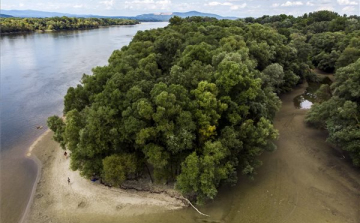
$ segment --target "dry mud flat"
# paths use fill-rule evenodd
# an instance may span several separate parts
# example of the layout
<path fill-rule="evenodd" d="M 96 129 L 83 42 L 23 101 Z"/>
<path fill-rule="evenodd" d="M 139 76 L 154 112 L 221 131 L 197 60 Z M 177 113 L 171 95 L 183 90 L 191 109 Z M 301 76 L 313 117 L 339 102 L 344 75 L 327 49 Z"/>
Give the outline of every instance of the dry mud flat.
<path fill-rule="evenodd" d="M 234 198 L 229 212 L 225 212 L 221 218 L 225 222 L 292 223 L 360 223 L 360 171 L 352 166 L 348 159 L 343 159 L 342 153 L 333 148 L 326 142 L 326 132 L 307 127 L 303 120 L 307 110 L 294 108 L 293 98 L 303 93 L 307 85 L 303 84 L 292 92 L 281 97 L 283 103 L 281 110 L 277 113 L 274 124 L 279 131 L 280 136 L 277 142 L 278 149 L 272 153 L 266 153 L 261 157 L 263 164 L 253 182 L 242 177 L 238 186 L 233 194 Z M 228 192 L 225 197 L 230 197 L 232 192 Z"/>

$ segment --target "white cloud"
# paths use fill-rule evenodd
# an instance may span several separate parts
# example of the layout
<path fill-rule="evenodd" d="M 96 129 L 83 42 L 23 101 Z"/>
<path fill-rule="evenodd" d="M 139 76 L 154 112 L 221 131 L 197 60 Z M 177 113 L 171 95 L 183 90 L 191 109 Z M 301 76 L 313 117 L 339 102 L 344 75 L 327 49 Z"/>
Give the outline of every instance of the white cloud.
<path fill-rule="evenodd" d="M 216 6 L 230 6 L 230 10 L 232 10 L 232 11 L 244 8 L 247 6 L 247 3 L 239 4 L 241 5 L 237 4 L 232 4 L 234 3 L 231 3 L 236 1 L 228 2 L 230 1 L 226 2 L 222 2 L 224 3 L 214 1 L 212 2 L 210 2 L 204 5 L 207 6 L 213 7 Z"/>
<path fill-rule="evenodd" d="M 23 3 L 19 3 L 19 7 L 24 7 L 24 4 Z"/>
<path fill-rule="evenodd" d="M 230 8 L 230 10 L 236 10 L 245 8 L 247 5 L 248 4 L 244 3 L 240 5 L 232 5 Z"/>
<path fill-rule="evenodd" d="M 177 8 L 181 11 L 188 10 L 192 9 L 192 4 L 186 3 L 179 3 L 181 4 L 177 4 L 176 7 Z"/>
<path fill-rule="evenodd" d="M 314 4 L 313 3 L 308 1 L 306 4 L 306 6 L 314 6 Z"/>
<path fill-rule="evenodd" d="M 319 1 L 318 2 L 318 3 L 323 4 L 331 4 L 332 2 L 332 0 L 321 0 Z"/>
<path fill-rule="evenodd" d="M 334 11 L 334 7 L 330 5 L 328 6 L 322 6 L 317 8 L 317 11 L 327 10 L 330 11 Z"/>
<path fill-rule="evenodd" d="M 292 1 L 288 1 L 280 5 L 283 7 L 298 6 L 300 6 L 304 4 L 300 1 L 296 1 L 290 2 Z"/>
<path fill-rule="evenodd" d="M 210 6 L 214 6 L 221 5 L 221 3 L 219 2 L 211 2 L 207 4 Z"/>
<path fill-rule="evenodd" d="M 106 9 L 111 9 L 113 6 L 115 2 L 114 0 L 109 0 L 107 1 L 101 1 L 98 3 L 105 5 Z"/>
<path fill-rule="evenodd" d="M 357 9 L 353 6 L 347 6 L 345 7 L 341 10 L 345 13 L 352 13 Z"/>
<path fill-rule="evenodd" d="M 85 6 L 81 4 L 77 4 L 79 5 L 74 5 L 73 8 L 83 8 Z"/>
<path fill-rule="evenodd" d="M 171 2 L 170 0 L 161 0 L 157 1 L 151 0 L 134 0 L 132 1 L 125 1 L 125 9 L 129 9 L 146 10 L 170 10 Z"/>
<path fill-rule="evenodd" d="M 232 6 L 233 4 L 229 2 L 219 3 L 221 2 L 211 2 L 207 4 L 204 5 L 213 6 L 220 6 L 218 5 L 227 6 Z"/>
<path fill-rule="evenodd" d="M 272 4 L 272 8 L 273 6 L 275 8 L 280 6 L 280 4 L 279 3 L 276 3 Z"/>
<path fill-rule="evenodd" d="M 338 4 L 343 5 L 358 5 L 358 2 L 353 1 L 349 0 L 337 0 Z"/>

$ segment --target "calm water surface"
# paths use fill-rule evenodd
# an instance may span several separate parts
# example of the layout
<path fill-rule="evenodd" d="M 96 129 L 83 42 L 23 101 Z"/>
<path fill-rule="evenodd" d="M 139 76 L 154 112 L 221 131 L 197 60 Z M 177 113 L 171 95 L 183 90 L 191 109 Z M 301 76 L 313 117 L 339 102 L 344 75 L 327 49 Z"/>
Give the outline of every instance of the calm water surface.
<path fill-rule="evenodd" d="M 10 223 L 19 221 L 27 205 L 36 176 L 37 168 L 32 160 L 25 158 L 25 154 L 32 142 L 46 130 L 46 117 L 56 114 L 61 116 L 63 107 L 63 97 L 69 87 L 78 84 L 84 72 L 90 74 L 93 67 L 106 65 L 108 59 L 113 51 L 129 43 L 137 31 L 163 27 L 169 23 L 144 23 L 140 25 L 108 27 L 91 30 L 73 31 L 50 33 L 40 33 L 17 35 L 1 36 L 1 135 L 0 172 L 1 218 L 0 222 Z M 36 129 L 37 126 L 45 126 L 40 130 Z"/>
<path fill-rule="evenodd" d="M 308 82 L 308 86 L 304 92 L 304 93 L 294 98 L 293 103 L 294 101 L 294 106 L 299 109 L 310 109 L 313 104 L 314 103 L 315 103 L 317 99 L 315 94 L 322 84 L 326 84 L 331 85 L 332 82 L 330 78 L 329 77 L 325 77 L 319 82 Z"/>

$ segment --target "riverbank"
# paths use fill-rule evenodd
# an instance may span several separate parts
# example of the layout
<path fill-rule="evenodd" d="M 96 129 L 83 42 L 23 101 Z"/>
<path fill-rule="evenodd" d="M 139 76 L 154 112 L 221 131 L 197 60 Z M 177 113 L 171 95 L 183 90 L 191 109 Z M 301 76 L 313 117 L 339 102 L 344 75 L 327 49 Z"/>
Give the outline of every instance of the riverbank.
<path fill-rule="evenodd" d="M 354 168 L 348 160 L 343 158 L 343 154 L 325 142 L 327 135 L 325 131 L 309 128 L 304 121 L 307 110 L 295 108 L 293 100 L 296 96 L 303 93 L 307 86 L 306 82 L 289 93 L 281 96 L 282 104 L 281 110 L 277 114 L 274 121 L 275 127 L 280 131 L 280 136 L 276 143 L 279 149 L 270 153 L 264 153 L 260 158 L 263 163 L 253 181 L 244 176 L 239 176 L 239 183 L 234 187 L 225 186 L 220 189 L 219 194 L 214 201 L 200 207 L 200 211 L 210 215 L 210 217 L 201 216 L 192 209 L 179 209 L 175 211 L 166 211 L 159 206 L 128 204 L 117 208 L 116 203 L 113 199 L 103 203 L 96 201 L 103 199 L 103 192 L 109 189 L 97 191 L 95 196 L 85 197 L 78 189 L 65 192 L 56 192 L 56 187 L 68 189 L 75 188 L 75 181 L 73 186 L 67 187 L 67 176 L 46 177 L 44 174 L 36 192 L 33 207 L 29 217 L 29 222 L 129 222 L 134 223 L 153 222 L 182 223 L 205 222 L 225 222 L 229 223 L 250 222 L 285 223 L 289 222 L 330 223 L 360 223 L 360 174 L 359 169 Z M 33 151 L 40 157 L 45 166 L 55 162 L 65 164 L 69 161 L 64 159 L 62 152 L 52 140 L 50 135 L 42 139 Z M 100 212 L 93 209 L 97 205 L 107 205 L 108 209 Z M 47 190 L 41 189 L 42 184 L 54 185 Z M 52 148 L 49 154 L 45 154 L 46 148 Z M 129 195 L 136 197 L 143 194 L 134 193 Z M 75 192 L 80 194 L 81 199 L 74 195 Z M 120 192 L 113 196 L 124 195 Z M 91 186 L 92 182 L 84 181 Z M 59 194 L 54 195 L 52 190 Z M 41 143 L 46 146 L 41 148 Z"/>
<path fill-rule="evenodd" d="M 136 22 L 138 23 L 130 24 L 113 25 L 105 26 L 101 26 L 90 28 L 86 28 L 68 29 L 50 30 L 37 30 L 25 31 L 7 32 L 3 32 L 0 34 L 5 35 L 11 35 L 24 34 L 41 33 L 50 33 L 54 32 L 69 31 L 80 31 L 91 30 L 96 29 L 109 27 L 124 26 L 129 26 L 141 24 L 141 22 Z"/>
<path fill-rule="evenodd" d="M 130 190 L 124 190 L 117 188 L 110 188 L 98 183 L 82 178 L 76 170 L 76 172 L 69 170 L 70 158 L 65 158 L 63 151 L 58 144 L 52 140 L 53 132 L 46 132 L 34 145 L 31 153 L 37 157 L 43 165 L 38 168 L 41 173 L 41 177 L 37 185 L 36 190 L 33 195 L 33 201 L 27 217 L 24 222 L 34 223 L 43 222 L 115 222 L 118 217 L 141 215 L 179 209 L 185 206 L 183 202 L 177 199 L 164 194 L 154 194 L 146 192 L 137 192 Z M 66 181 L 70 177 L 70 184 Z"/>
<path fill-rule="evenodd" d="M 358 168 L 353 167 L 347 156 L 344 160 L 343 154 L 325 141 L 327 137 L 326 131 L 308 127 L 304 121 L 305 116 L 308 110 L 295 108 L 293 99 L 306 90 L 307 82 L 295 88 L 292 92 L 281 95 L 282 107 L 275 117 L 274 125 L 280 134 L 279 139 L 275 142 L 278 148 L 273 152 L 263 154 L 260 158 L 263 162 L 253 182 L 243 177 L 239 178 L 240 184 L 233 189 L 226 189 L 224 199 L 232 199 L 230 210 L 224 211 L 220 219 L 224 222 L 258 222 L 279 223 L 296 222 L 301 223 L 305 222 L 314 223 L 360 223 L 360 172 Z"/>
<path fill-rule="evenodd" d="M 127 19 L 101 18 L 81 18 L 67 17 L 62 17 L 38 18 L 22 18 L 14 17 L 4 18 L 0 19 L 0 24 L 2 28 L 1 33 L 3 35 L 22 33 L 43 32 L 53 32 L 64 31 L 81 30 L 85 30 L 96 29 L 102 27 L 107 27 L 121 25 L 133 25 L 140 24 L 139 20 Z"/>

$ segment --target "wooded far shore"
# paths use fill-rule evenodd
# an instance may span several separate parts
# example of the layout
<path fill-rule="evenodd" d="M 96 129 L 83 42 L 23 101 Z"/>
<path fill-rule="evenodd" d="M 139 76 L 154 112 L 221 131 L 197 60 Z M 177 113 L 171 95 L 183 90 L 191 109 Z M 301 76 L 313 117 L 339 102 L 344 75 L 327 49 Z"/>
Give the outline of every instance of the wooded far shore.
<path fill-rule="evenodd" d="M 91 29 L 98 28 L 102 26 L 125 25 L 133 25 L 141 23 L 137 20 L 123 19 L 101 18 L 84 18 L 68 17 L 62 16 L 64 17 L 38 18 L 1 18 L 0 21 L 1 30 L 1 34 L 22 33 L 26 33 L 38 31 L 53 31 L 72 30 L 76 30 Z"/>

